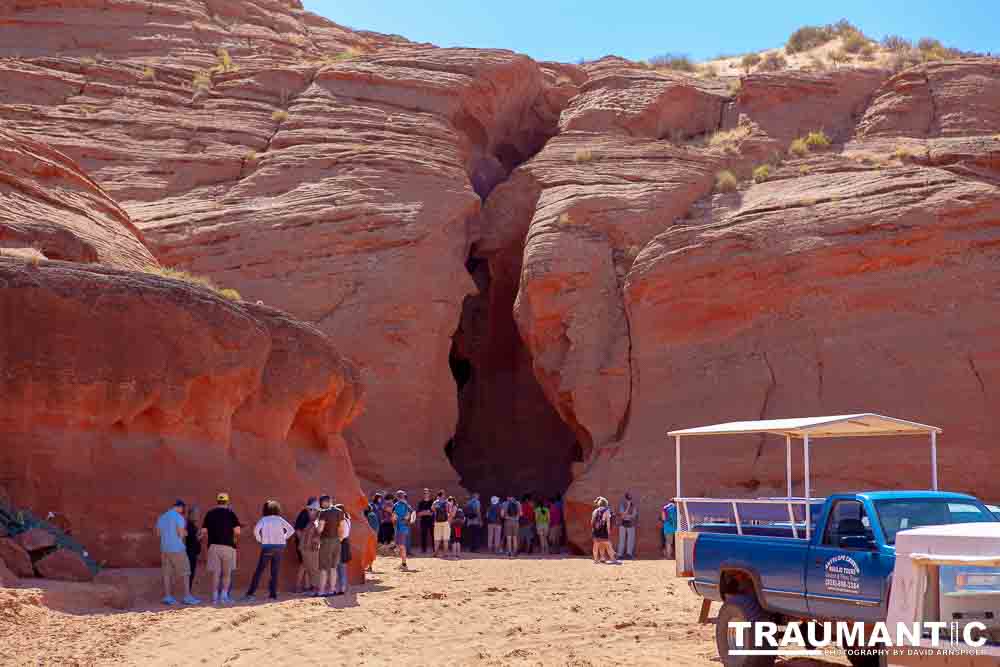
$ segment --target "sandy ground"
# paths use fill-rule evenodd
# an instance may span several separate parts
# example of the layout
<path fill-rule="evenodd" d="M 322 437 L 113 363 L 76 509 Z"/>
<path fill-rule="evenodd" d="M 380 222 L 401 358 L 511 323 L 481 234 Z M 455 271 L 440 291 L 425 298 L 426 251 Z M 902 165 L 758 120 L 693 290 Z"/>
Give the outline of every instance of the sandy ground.
<path fill-rule="evenodd" d="M 399 665 L 557 665 L 561 666 L 652 665 L 719 665 L 711 625 L 696 624 L 699 601 L 673 573 L 673 563 L 660 560 L 636 561 L 618 565 L 596 565 L 586 558 L 525 558 L 512 560 L 473 556 L 455 562 L 411 557 L 411 572 L 399 572 L 397 558 L 380 558 L 369 581 L 343 597 L 318 600 L 282 595 L 277 602 L 239 603 L 226 607 L 167 608 L 160 606 L 126 612 L 66 614 L 41 606 L 41 595 L 30 589 L 0 589 L 0 665 L 265 665 L 276 664 Z M 778 664 L 787 667 L 826 667 L 848 663 L 832 658 L 828 661 L 798 659 Z"/>

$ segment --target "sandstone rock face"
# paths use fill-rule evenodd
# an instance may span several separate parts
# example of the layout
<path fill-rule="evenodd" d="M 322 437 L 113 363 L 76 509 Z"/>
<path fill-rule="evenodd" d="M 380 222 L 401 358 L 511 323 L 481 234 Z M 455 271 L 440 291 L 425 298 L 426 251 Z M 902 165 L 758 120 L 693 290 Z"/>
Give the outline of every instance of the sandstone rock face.
<path fill-rule="evenodd" d="M 2 559 L 0 559 L 0 587 L 12 587 L 16 585 L 18 577 L 8 568 Z"/>
<path fill-rule="evenodd" d="M 15 542 L 27 552 L 33 552 L 48 549 L 53 547 L 57 544 L 55 538 L 50 532 L 38 528 L 34 528 L 20 534 L 15 537 Z"/>
<path fill-rule="evenodd" d="M 339 356 L 323 333 L 272 308 L 228 301 L 203 288 L 150 275 L 64 263 L 27 264 L 18 260 L 0 260 L 0 317 L 6 324 L 0 355 L 7 370 L 0 390 L 9 402 L 1 422 L 5 438 L 0 463 L 13 477 L 12 494 L 20 504 L 41 509 L 58 508 L 74 523 L 74 535 L 97 558 L 113 565 L 154 564 L 159 547 L 151 531 L 156 518 L 177 496 L 206 507 L 217 491 L 229 491 L 245 524 L 255 522 L 263 498 L 278 497 L 291 514 L 309 495 L 328 490 L 357 512 L 364 504 L 340 430 L 359 410 L 359 391 L 353 368 Z M 358 528 L 358 545 L 365 545 L 366 531 Z"/>
<path fill-rule="evenodd" d="M 39 560 L 36 564 L 39 575 L 45 578 L 63 581 L 71 581 L 84 582 L 93 580 L 94 575 L 80 556 L 75 552 L 63 549 L 58 549 Z"/>
<path fill-rule="evenodd" d="M 33 577 L 34 573 L 31 558 L 27 551 L 13 540 L 9 538 L 0 538 L 0 559 L 5 565 L 7 569 L 17 577 Z"/>
<path fill-rule="evenodd" d="M 70 160 L 46 145 L 0 128 L 0 253 L 87 263 L 98 263 L 126 268 L 140 269 L 156 263 L 127 214 Z"/>
<path fill-rule="evenodd" d="M 642 506 L 641 552 L 655 546 L 657 507 L 674 492 L 669 428 L 727 420 L 875 410 L 944 426 L 942 479 L 947 487 L 1000 495 L 985 466 L 998 427 L 988 406 L 996 363 L 995 279 L 1000 171 L 999 66 L 992 58 L 930 63 L 893 75 L 881 69 L 743 76 L 739 89 L 679 74 L 661 74 L 613 56 L 580 66 L 542 63 L 502 50 L 444 49 L 342 28 L 291 3 L 128 2 L 108 13 L 86 3 L 18 4 L 0 26 L 0 115 L 5 127 L 50 145 L 81 167 L 31 142 L 6 150 L 17 167 L 0 202 L 0 244 L 29 259 L 0 263 L 4 348 L 5 443 L 0 464 L 15 471 L 16 491 L 44 509 L 66 507 L 76 534 L 102 558 L 149 562 L 156 557 L 148 527 L 173 496 L 207 501 L 206 479 L 228 488 L 248 524 L 265 488 L 292 507 L 327 485 L 360 510 L 359 477 L 377 486 L 453 486 L 509 492 L 567 490 L 573 539 L 583 544 L 592 497 L 634 491 Z M 782 494 L 782 443 L 747 438 L 731 444 L 693 443 L 685 462 L 690 494 Z M 818 492 L 865 486 L 926 486 L 927 466 L 901 444 L 864 442 L 816 450 L 812 468 Z M 208 276 L 263 306 L 226 302 L 206 290 L 124 271 L 149 265 L 152 258 Z M 788 142 L 815 129 L 825 131 L 835 145 L 799 158 L 787 156 Z M 106 507 L 79 485 L 90 475 L 110 480 Z M 127 516 L 129 531 L 116 533 L 95 519 L 110 508 Z M 742 180 L 734 193 L 712 192 L 722 169 Z M 30 199 L 43 222 L 25 226 L 21 203 Z M 751 186 L 751 169 L 771 162 L 771 177 Z M 111 266 L 86 268 L 42 261 L 44 257 Z M 59 488 L 42 484 L 55 470 L 69 481 Z M 357 415 L 362 386 L 368 410 Z"/>

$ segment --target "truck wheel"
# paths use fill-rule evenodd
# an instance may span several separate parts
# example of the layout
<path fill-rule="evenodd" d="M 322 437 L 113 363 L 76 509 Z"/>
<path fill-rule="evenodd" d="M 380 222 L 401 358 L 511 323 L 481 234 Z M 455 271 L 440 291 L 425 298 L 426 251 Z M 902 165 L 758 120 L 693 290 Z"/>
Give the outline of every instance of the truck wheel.
<path fill-rule="evenodd" d="M 860 655 L 854 655 L 848 654 L 847 657 L 852 666 L 853 667 L 886 667 L 887 663 L 886 656 Z"/>
<path fill-rule="evenodd" d="M 759 655 L 730 655 L 730 650 L 737 648 L 756 648 L 753 644 L 753 629 L 752 626 L 744 636 L 748 646 L 737 646 L 737 638 L 735 630 L 730 630 L 728 622 L 747 622 L 754 623 L 771 621 L 772 617 L 764 611 L 755 597 L 746 595 L 728 595 L 717 616 L 716 631 L 716 642 L 720 658 L 726 667 L 771 667 L 775 662 L 775 656 Z"/>

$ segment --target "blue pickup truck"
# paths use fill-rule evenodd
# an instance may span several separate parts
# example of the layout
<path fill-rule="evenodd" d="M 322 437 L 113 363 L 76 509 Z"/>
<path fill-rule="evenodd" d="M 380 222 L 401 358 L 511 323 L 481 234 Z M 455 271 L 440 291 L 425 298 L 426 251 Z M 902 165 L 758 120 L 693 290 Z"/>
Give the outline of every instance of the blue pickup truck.
<path fill-rule="evenodd" d="M 802 503 L 800 515 L 789 510 L 776 521 L 753 515 L 765 506 L 746 505 L 742 513 L 734 504 L 735 517 L 705 516 L 690 524 L 690 532 L 695 533 L 690 586 L 700 597 L 724 603 L 716 620 L 716 639 L 721 659 L 726 666 L 765 667 L 774 663 L 774 655 L 729 655 L 736 646 L 736 633 L 728 626 L 731 621 L 784 623 L 793 620 L 842 620 L 872 622 L 886 619 L 895 561 L 895 538 L 898 531 L 922 526 L 999 520 L 979 500 L 969 495 L 931 491 L 884 491 L 837 495 Z M 854 666 L 879 665 L 879 657 L 847 654 Z"/>

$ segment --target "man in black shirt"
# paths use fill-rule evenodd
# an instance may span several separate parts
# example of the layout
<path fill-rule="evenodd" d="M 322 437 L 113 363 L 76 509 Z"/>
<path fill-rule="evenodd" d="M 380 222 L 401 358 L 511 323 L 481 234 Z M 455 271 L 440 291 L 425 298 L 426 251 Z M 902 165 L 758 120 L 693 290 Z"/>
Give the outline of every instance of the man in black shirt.
<path fill-rule="evenodd" d="M 417 515 L 420 521 L 420 539 L 422 552 L 427 554 L 429 546 L 433 550 L 433 526 L 434 522 L 432 510 L 431 492 L 429 488 L 423 489 L 423 499 L 418 503 L 417 510 Z"/>
<path fill-rule="evenodd" d="M 241 525 L 235 513 L 230 506 L 229 494 L 221 491 L 217 496 L 217 505 L 206 513 L 200 535 L 203 539 L 207 538 L 208 548 L 208 561 L 207 566 L 212 575 L 212 603 L 220 602 L 227 603 L 232 601 L 229 595 L 232 573 L 236 566 L 236 548 L 239 538 Z"/>

